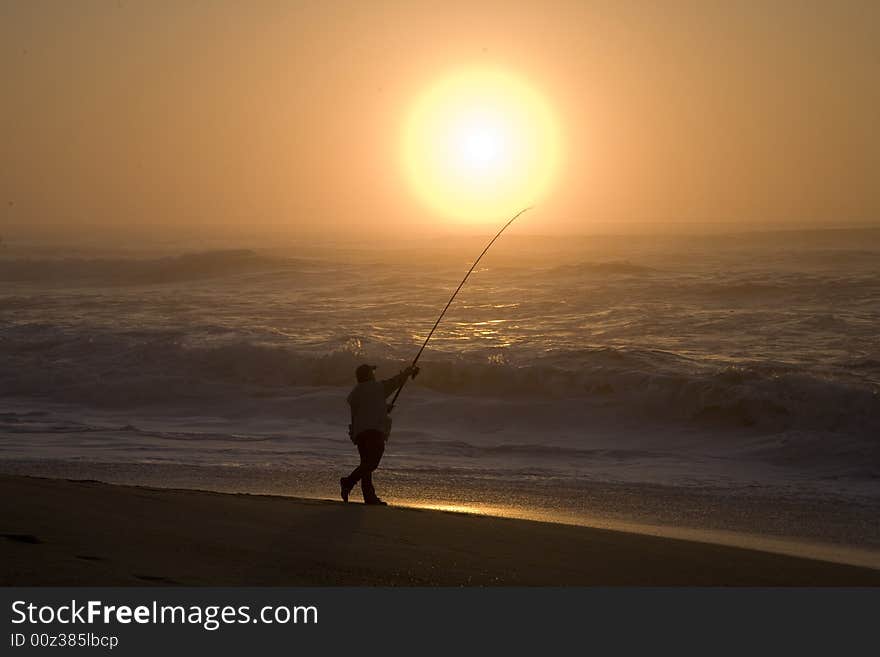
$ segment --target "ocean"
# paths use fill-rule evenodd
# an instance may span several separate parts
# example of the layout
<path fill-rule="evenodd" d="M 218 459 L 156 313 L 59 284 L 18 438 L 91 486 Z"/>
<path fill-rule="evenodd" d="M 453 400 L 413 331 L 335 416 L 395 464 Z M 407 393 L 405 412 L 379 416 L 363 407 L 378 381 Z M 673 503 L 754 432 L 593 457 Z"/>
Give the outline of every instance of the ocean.
<path fill-rule="evenodd" d="M 695 236 L 503 237 L 484 259 L 456 300 L 422 357 L 420 375 L 406 386 L 393 413 L 394 427 L 376 482 L 380 495 L 394 503 L 598 524 L 616 521 L 798 538 L 875 550 L 880 543 L 880 229 Z M 393 375 L 411 359 L 484 240 L 467 237 L 370 248 L 350 244 L 208 250 L 170 246 L 136 250 L 9 246 L 0 255 L 0 471 L 148 485 L 336 498 L 339 477 L 356 465 L 346 400 L 358 363 L 375 363 L 378 377 Z"/>

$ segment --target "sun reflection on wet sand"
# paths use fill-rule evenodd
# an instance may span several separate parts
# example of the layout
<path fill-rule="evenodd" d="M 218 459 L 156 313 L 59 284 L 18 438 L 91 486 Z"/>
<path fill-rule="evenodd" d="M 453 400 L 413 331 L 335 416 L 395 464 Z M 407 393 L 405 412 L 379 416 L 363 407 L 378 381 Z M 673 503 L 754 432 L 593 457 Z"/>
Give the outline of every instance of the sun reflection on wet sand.
<path fill-rule="evenodd" d="M 509 517 L 520 517 L 526 520 L 526 516 L 513 516 L 509 514 L 509 510 L 503 507 L 477 504 L 423 503 L 415 502 L 401 505 L 410 508 L 414 508 L 464 514 Z"/>
<path fill-rule="evenodd" d="M 622 521 L 563 513 L 543 508 L 531 508 L 526 511 L 513 506 L 486 505 L 478 502 L 458 503 L 440 503 L 431 501 L 409 500 L 394 505 L 400 507 L 481 516 L 487 516 L 555 523 L 698 542 L 715 544 L 872 568 L 880 570 L 880 552 L 869 550 L 808 541 L 792 538 L 764 536 L 723 530 L 665 526 Z"/>

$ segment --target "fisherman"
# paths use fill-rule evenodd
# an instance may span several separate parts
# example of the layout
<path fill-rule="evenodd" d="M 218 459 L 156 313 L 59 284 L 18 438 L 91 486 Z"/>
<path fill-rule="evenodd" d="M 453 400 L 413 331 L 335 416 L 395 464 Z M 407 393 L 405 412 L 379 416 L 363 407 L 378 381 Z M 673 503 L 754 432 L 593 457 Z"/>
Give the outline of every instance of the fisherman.
<path fill-rule="evenodd" d="M 349 427 L 349 436 L 357 446 L 360 456 L 360 463 L 349 476 L 340 479 L 342 501 L 347 502 L 351 491 L 360 479 L 365 505 L 388 505 L 376 495 L 372 481 L 372 473 L 378 466 L 391 430 L 390 408 L 386 403 L 386 398 L 403 386 L 408 376 L 414 377 L 420 371 L 418 367 L 409 366 L 394 377 L 377 382 L 374 374 L 375 366 L 362 363 L 356 370 L 357 385 L 353 388 L 347 399 L 351 409 L 351 423 Z"/>

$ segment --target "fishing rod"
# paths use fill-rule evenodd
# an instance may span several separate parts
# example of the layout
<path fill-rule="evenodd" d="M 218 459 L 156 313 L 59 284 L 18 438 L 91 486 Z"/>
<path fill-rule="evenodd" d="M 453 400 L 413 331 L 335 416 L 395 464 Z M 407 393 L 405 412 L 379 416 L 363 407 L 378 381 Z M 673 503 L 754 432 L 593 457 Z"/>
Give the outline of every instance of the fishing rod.
<path fill-rule="evenodd" d="M 531 205 L 519 211 L 503 226 L 482 251 L 479 256 L 474 262 L 456 289 L 443 309 L 418 352 L 412 362 L 410 367 L 414 368 L 436 329 L 459 292 L 462 288 L 477 265 L 493 244 L 509 225 L 510 225 L 522 214 L 531 208 Z M 388 413 L 392 411 L 399 396 L 409 378 L 407 378 L 397 390 L 395 395 L 388 406 Z M 411 377 L 415 379 L 415 374 Z"/>

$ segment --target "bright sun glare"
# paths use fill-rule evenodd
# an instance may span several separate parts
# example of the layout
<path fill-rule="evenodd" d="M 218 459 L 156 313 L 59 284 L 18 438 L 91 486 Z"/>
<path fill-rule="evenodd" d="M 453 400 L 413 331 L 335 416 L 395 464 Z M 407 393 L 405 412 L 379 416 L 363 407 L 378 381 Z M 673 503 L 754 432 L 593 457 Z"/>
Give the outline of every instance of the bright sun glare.
<path fill-rule="evenodd" d="M 480 71 L 459 74 L 440 81 L 417 99 L 406 123 L 403 142 L 404 164 L 407 175 L 418 197 L 436 213 L 463 220 L 483 220 L 511 213 L 535 202 L 546 193 L 559 165 L 559 136 L 555 119 L 546 101 L 537 91 L 514 76 L 498 71 Z"/>

